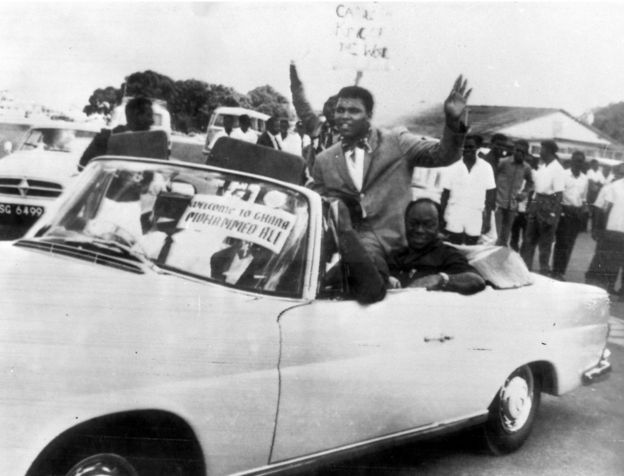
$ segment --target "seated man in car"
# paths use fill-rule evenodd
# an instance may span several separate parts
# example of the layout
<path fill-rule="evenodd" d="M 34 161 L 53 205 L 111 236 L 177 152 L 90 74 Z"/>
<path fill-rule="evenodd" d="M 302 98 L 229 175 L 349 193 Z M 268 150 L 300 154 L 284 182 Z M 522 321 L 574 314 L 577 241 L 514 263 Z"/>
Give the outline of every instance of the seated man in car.
<path fill-rule="evenodd" d="M 405 223 L 408 246 L 392 253 L 389 264 L 391 276 L 389 285 L 394 288 L 403 287 L 424 287 L 429 290 L 440 290 L 457 292 L 463 294 L 473 294 L 485 289 L 485 281 L 469 263 L 462 253 L 452 246 L 444 244 L 439 236 L 440 216 L 439 204 L 427 198 L 421 198 L 409 204 L 405 212 Z"/>

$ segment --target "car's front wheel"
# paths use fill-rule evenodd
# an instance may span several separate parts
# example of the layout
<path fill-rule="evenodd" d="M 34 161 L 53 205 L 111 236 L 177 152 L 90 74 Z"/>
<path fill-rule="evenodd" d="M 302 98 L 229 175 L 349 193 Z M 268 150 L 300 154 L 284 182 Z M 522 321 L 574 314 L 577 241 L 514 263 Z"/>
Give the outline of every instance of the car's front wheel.
<path fill-rule="evenodd" d="M 493 454 L 500 455 L 512 452 L 519 448 L 530 434 L 540 401 L 541 392 L 540 383 L 529 366 L 522 366 L 514 371 L 505 381 L 489 408 L 489 417 L 484 427 L 485 431 L 485 440 L 488 448 Z"/>
<path fill-rule="evenodd" d="M 100 453 L 85 458 L 80 461 L 71 468 L 66 474 L 66 476 L 138 476 L 137 472 L 131 464 L 123 457 L 119 455 L 111 453 Z"/>

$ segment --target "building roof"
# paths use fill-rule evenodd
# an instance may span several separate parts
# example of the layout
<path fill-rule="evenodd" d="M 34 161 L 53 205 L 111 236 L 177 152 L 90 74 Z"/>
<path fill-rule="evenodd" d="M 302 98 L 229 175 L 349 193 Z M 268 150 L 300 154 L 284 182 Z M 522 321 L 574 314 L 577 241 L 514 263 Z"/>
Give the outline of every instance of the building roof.
<path fill-rule="evenodd" d="M 469 105 L 469 115 L 470 133 L 489 136 L 503 129 L 548 115 L 558 113 L 562 113 L 574 121 L 589 129 L 599 136 L 614 144 L 619 144 L 616 140 L 596 128 L 581 121 L 562 109 L 550 108 L 503 106 Z M 417 115 L 405 119 L 406 127 L 415 132 L 436 137 L 440 137 L 444 121 L 443 107 L 438 106 Z"/>

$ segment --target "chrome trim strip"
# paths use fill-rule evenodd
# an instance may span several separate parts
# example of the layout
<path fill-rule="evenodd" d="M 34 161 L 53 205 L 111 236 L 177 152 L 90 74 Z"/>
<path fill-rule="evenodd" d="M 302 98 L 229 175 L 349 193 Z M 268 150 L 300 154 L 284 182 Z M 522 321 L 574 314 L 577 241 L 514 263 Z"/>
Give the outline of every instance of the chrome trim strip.
<path fill-rule="evenodd" d="M 390 443 L 395 443 L 422 435 L 427 435 L 444 431 L 457 426 L 467 426 L 476 425 L 484 422 L 487 418 L 488 412 L 486 410 L 458 418 L 430 424 L 424 426 L 395 433 L 332 449 L 264 466 L 231 474 L 231 476 L 240 476 L 263 475 L 273 474 L 281 472 L 317 462 L 344 453 L 350 453 L 370 448 L 378 447 Z"/>

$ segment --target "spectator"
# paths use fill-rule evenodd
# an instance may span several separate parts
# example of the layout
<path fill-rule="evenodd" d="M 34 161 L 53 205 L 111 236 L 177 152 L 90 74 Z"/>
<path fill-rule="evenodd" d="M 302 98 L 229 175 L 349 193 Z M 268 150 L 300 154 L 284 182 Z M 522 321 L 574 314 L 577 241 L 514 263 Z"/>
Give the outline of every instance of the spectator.
<path fill-rule="evenodd" d="M 129 100 L 125 106 L 125 110 L 127 125 L 119 125 L 113 129 L 104 129 L 95 136 L 83 154 L 79 161 L 78 170 L 82 171 L 91 160 L 96 157 L 107 153 L 108 141 L 112 133 L 113 134 L 132 131 L 133 132 L 148 131 L 154 123 L 152 104 L 150 99 L 143 97 L 136 97 Z"/>
<path fill-rule="evenodd" d="M 556 279 L 563 280 L 576 239 L 579 233 L 583 228 L 588 210 L 587 205 L 588 181 L 586 174 L 582 172 L 585 162 L 585 156 L 581 151 L 576 151 L 572 154 L 570 168 L 564 172 L 564 188 L 562 196 L 562 212 L 556 229 L 553 256 L 553 265 L 552 276 Z"/>
<path fill-rule="evenodd" d="M 520 139 L 515 142 L 512 157 L 504 158 L 500 161 L 496 173 L 496 210 L 495 215 L 498 238 L 497 245 L 502 246 L 508 246 L 511 228 L 518 211 L 518 205 L 526 199 L 533 188 L 532 171 L 530 165 L 526 162 L 529 146 L 527 141 Z"/>
<path fill-rule="evenodd" d="M 467 82 L 460 76 L 456 81 L 444 105 L 446 124 L 441 141 L 426 141 L 402 128 L 389 131 L 371 127 L 374 102 L 372 94 L 366 89 L 356 86 L 345 87 L 339 93 L 334 119 L 343 140 L 324 151 L 317 157 L 312 170 L 313 181 L 311 187 L 322 195 L 331 199 L 342 198 L 354 203 L 354 215 L 359 217 L 354 225 L 366 250 L 384 277 L 388 276 L 387 259 L 391 251 L 405 245 L 405 234 L 403 212 L 410 199 L 412 173 L 415 166 L 436 167 L 448 165 L 458 159 L 466 128 L 461 121 L 471 89 L 466 92 Z"/>
<path fill-rule="evenodd" d="M 283 151 L 302 157 L 303 155 L 303 140 L 301 135 L 295 132 L 289 132 L 290 124 L 288 119 L 281 119 L 279 122 L 279 138 Z"/>
<path fill-rule="evenodd" d="M 222 137 L 231 137 L 234 130 L 234 116 L 228 115 L 223 115 L 223 130 L 219 130 L 215 135 L 212 141 L 209 146 L 209 149 L 212 149 L 217 140 Z"/>
<path fill-rule="evenodd" d="M 589 167 L 586 174 L 588 181 L 588 188 L 587 201 L 589 205 L 592 205 L 595 201 L 597 197 L 600 190 L 607 180 L 600 170 L 600 167 L 598 162 L 595 158 L 590 161 Z"/>
<path fill-rule="evenodd" d="M 442 174 L 442 188 L 441 205 L 449 241 L 456 244 L 463 244 L 472 245 L 477 244 L 480 236 L 490 231 L 491 221 L 491 213 L 494 208 L 496 192 L 494 174 L 492 169 L 486 161 L 476 156 L 476 142 L 472 136 L 467 136 L 463 150 L 463 159 L 451 165 Z"/>
<path fill-rule="evenodd" d="M 596 241 L 595 253 L 586 274 L 586 283 L 599 285 L 612 294 L 618 294 L 615 289 L 618 274 L 624 267 L 624 164 L 619 164 L 613 170 L 614 180 L 603 187 L 594 204 L 596 210 L 595 219 L 592 225 L 592 236 Z M 622 301 L 624 289 L 620 286 L 619 294 Z"/>
<path fill-rule="evenodd" d="M 526 229 L 526 212 L 529 200 L 532 193 L 529 193 L 524 199 L 518 202 L 518 209 L 511 227 L 510 247 L 515 251 L 519 253 L 521 240 Z M 527 162 L 530 166 L 531 170 L 531 177 L 533 177 L 533 171 L 536 170 L 538 159 L 527 153 Z"/>
<path fill-rule="evenodd" d="M 444 244 L 440 237 L 440 214 L 438 205 L 432 200 L 427 198 L 421 198 L 409 204 L 405 212 L 405 223 L 408 246 L 393 253 L 390 262 L 390 268 L 392 275 L 390 282 L 392 287 L 424 287 L 430 290 L 452 291 L 464 294 L 473 294 L 485 289 L 485 281 L 473 267 L 469 265 L 465 256 L 452 246 Z"/>
<path fill-rule="evenodd" d="M 275 149 L 282 150 L 282 145 L 279 136 L 280 131 L 279 128 L 278 119 L 275 117 L 270 117 L 266 123 L 266 129 L 259 137 L 256 144 Z"/>
<path fill-rule="evenodd" d="M 258 139 L 258 135 L 251 127 L 251 119 L 247 114 L 239 115 L 239 127 L 234 129 L 230 135 L 232 138 L 255 144 Z"/>
<path fill-rule="evenodd" d="M 533 173 L 534 188 L 535 194 L 528 207 L 527 216 L 527 225 L 521 249 L 521 254 L 529 270 L 531 270 L 536 247 L 539 247 L 539 256 L 540 274 L 550 275 L 550 255 L 557 225 L 561 211 L 561 201 L 565 183 L 564 170 L 557 158 L 558 145 L 552 140 L 546 140 L 541 143 L 540 157 L 541 161 L 537 169 Z"/>
<path fill-rule="evenodd" d="M 509 148 L 507 136 L 501 133 L 495 133 L 490 140 L 490 150 L 483 158 L 491 165 L 493 170 L 496 171 L 500 160 L 507 155 L 508 148 Z"/>

